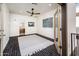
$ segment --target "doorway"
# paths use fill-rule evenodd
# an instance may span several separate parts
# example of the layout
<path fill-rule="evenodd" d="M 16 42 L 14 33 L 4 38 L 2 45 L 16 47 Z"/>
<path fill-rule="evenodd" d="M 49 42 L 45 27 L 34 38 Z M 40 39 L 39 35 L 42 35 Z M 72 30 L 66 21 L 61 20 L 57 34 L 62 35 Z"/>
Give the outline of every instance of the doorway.
<path fill-rule="evenodd" d="M 66 21 L 67 23 L 66 18 L 66 4 L 63 4 L 61 3 L 57 5 L 59 5 L 59 6 L 56 11 L 54 15 L 54 20 L 55 18 L 54 23 L 54 43 L 57 50 L 60 55 L 65 56 L 67 55 L 67 41 L 66 43 L 67 39 L 67 32 L 66 34 L 67 30 L 67 28 Z"/>
<path fill-rule="evenodd" d="M 62 55 L 62 48 L 61 50 L 62 42 L 62 34 L 61 30 L 62 26 L 61 27 L 62 22 L 60 21 L 62 21 L 61 16 L 61 6 L 59 4 L 58 7 L 54 15 L 54 42 L 56 47 L 59 54 Z"/>

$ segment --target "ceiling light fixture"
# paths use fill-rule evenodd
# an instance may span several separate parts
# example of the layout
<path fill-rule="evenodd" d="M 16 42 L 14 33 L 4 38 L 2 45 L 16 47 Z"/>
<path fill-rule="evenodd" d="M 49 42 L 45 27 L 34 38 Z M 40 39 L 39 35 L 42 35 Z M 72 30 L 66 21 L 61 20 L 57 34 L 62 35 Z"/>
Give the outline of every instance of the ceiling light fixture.
<path fill-rule="evenodd" d="M 33 5 L 37 5 L 37 3 L 32 3 Z"/>
<path fill-rule="evenodd" d="M 52 4 L 47 4 L 50 6 L 52 6 Z"/>

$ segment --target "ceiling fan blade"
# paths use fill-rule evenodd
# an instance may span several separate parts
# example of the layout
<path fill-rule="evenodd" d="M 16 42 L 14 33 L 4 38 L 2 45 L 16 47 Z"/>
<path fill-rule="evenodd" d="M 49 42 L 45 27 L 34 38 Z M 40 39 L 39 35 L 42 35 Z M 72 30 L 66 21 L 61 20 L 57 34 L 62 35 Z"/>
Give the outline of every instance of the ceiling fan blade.
<path fill-rule="evenodd" d="M 39 13 L 33 13 L 37 15 L 37 14 L 41 14 Z"/>
<path fill-rule="evenodd" d="M 31 12 L 27 11 L 26 12 L 31 14 Z"/>

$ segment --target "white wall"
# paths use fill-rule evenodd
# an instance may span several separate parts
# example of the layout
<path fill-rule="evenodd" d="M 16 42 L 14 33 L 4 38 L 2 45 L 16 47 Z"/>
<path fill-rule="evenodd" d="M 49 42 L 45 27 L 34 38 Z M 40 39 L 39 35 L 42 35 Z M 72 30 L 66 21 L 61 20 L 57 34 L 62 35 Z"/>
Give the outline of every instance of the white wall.
<path fill-rule="evenodd" d="M 79 17 L 77 15 L 76 18 L 76 33 L 79 33 Z"/>
<path fill-rule="evenodd" d="M 44 28 L 43 25 L 43 19 L 51 17 L 53 17 L 53 26 L 54 24 L 54 16 L 55 10 L 54 10 L 52 11 L 51 11 L 42 15 L 40 15 L 37 21 L 37 26 L 38 24 L 37 30 L 39 34 L 46 36 L 50 38 L 54 39 L 54 27 L 50 28 Z"/>
<path fill-rule="evenodd" d="M 79 16 L 76 16 L 76 33 L 79 33 Z M 79 12 L 79 6 L 76 6 L 76 13 Z"/>
<path fill-rule="evenodd" d="M 30 34 L 37 33 L 36 28 L 36 18 L 30 17 L 26 15 L 13 14 L 10 14 L 10 36 L 14 36 L 19 35 L 19 28 L 23 22 L 25 25 L 25 34 Z M 28 27 L 28 22 L 35 22 L 35 26 L 33 27 Z"/>
<path fill-rule="evenodd" d="M 9 38 L 9 33 L 10 31 L 9 28 L 10 30 L 9 26 L 10 28 L 9 24 L 10 26 L 9 21 L 9 11 L 6 5 L 7 4 L 2 4 L 1 7 L 1 20 L 3 20 L 3 26 L 2 24 L 4 32 L 3 34 L 5 35 L 3 38 L 3 50 L 8 42 Z"/>
<path fill-rule="evenodd" d="M 67 6 L 67 54 L 70 55 L 71 51 L 71 33 L 76 33 L 76 11 L 75 4 L 71 3 L 68 3 Z"/>
<path fill-rule="evenodd" d="M 79 17 L 77 15 L 76 18 L 76 27 L 79 27 Z"/>
<path fill-rule="evenodd" d="M 11 14 L 10 15 L 10 36 L 14 36 L 19 35 L 19 25 L 20 27 L 21 23 L 25 23 L 26 33 L 27 34 L 31 34 L 36 33 L 46 36 L 50 38 L 53 38 L 54 40 L 54 27 L 52 28 L 43 28 L 43 24 L 41 23 L 43 23 L 43 19 L 51 17 L 54 17 L 54 14 L 55 10 L 53 11 L 51 11 L 41 15 L 37 18 L 27 16 L 27 15 Z M 28 22 L 33 22 L 31 21 L 35 22 L 35 27 L 28 27 Z M 54 26 L 54 22 L 53 20 L 53 24 Z"/>
<path fill-rule="evenodd" d="M 1 6 L 0 8 L 0 31 L 1 29 Z M 0 34 L 1 35 L 1 31 Z M 1 36 L 0 37 L 1 39 Z"/>
<path fill-rule="evenodd" d="M 0 11 L 0 31 L 1 29 L 1 9 Z"/>

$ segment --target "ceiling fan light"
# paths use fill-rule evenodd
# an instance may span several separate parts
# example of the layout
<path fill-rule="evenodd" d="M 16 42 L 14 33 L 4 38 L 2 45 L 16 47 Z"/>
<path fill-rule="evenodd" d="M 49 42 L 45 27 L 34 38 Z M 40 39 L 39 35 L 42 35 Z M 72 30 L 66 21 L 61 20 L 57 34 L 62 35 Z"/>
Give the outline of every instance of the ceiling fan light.
<path fill-rule="evenodd" d="M 32 3 L 33 5 L 37 5 L 37 3 Z"/>

